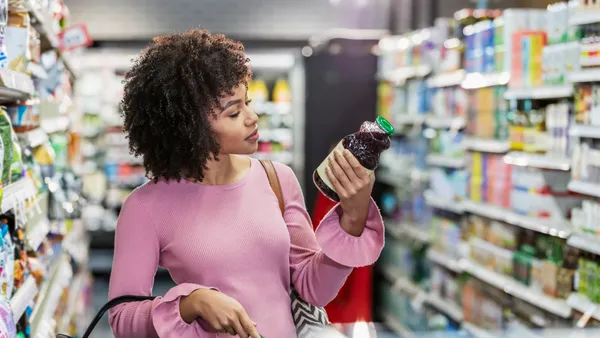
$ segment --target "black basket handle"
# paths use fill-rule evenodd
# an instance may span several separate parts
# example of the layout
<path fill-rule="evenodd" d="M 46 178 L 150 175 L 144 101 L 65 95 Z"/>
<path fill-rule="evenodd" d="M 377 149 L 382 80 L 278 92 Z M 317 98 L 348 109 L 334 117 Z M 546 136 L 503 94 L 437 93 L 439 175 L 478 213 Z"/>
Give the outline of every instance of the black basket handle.
<path fill-rule="evenodd" d="M 95 316 L 81 338 L 88 338 L 95 327 L 106 312 L 113 307 L 124 303 L 141 301 L 152 300 L 156 297 L 146 296 L 136 296 L 126 295 L 124 296 L 116 297 L 105 304 L 99 311 Z M 57 334 L 55 338 L 73 338 L 69 336 L 64 334 L 63 334 Z"/>

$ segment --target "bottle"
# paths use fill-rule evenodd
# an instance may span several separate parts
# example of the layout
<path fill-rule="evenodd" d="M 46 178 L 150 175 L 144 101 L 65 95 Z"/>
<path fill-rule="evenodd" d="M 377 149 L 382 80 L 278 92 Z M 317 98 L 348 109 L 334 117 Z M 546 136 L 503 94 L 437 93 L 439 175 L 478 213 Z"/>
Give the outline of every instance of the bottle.
<path fill-rule="evenodd" d="M 332 151 L 342 151 L 347 148 L 357 159 L 360 163 L 370 174 L 375 170 L 378 164 L 380 154 L 391 146 L 390 135 L 394 133 L 394 128 L 384 117 L 377 117 L 376 122 L 367 121 L 362 124 L 358 132 L 345 136 Z M 329 164 L 326 158 L 317 168 L 313 174 L 313 181 L 319 191 L 333 201 L 339 202 L 339 197 L 327 175 L 325 169 Z"/>

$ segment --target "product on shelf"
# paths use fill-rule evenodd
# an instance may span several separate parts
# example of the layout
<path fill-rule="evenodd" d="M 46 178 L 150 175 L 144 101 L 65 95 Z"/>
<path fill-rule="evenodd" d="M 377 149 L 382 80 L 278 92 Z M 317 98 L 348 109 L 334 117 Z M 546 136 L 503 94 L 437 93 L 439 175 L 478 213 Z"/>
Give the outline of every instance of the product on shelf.
<path fill-rule="evenodd" d="M 370 122 L 364 122 L 361 126 L 359 131 L 343 138 L 333 151 L 341 152 L 346 149 L 354 155 L 365 169 L 371 172 L 376 169 L 379 162 L 379 157 L 382 152 L 390 147 L 390 140 L 389 136 L 394 133 L 394 129 L 390 123 L 382 117 L 378 117 L 376 123 Z M 335 201 L 339 201 L 339 197 L 332 183 L 330 182 L 325 170 L 329 165 L 329 155 L 315 171 L 313 175 L 314 182 L 319 190 L 327 197 Z"/>

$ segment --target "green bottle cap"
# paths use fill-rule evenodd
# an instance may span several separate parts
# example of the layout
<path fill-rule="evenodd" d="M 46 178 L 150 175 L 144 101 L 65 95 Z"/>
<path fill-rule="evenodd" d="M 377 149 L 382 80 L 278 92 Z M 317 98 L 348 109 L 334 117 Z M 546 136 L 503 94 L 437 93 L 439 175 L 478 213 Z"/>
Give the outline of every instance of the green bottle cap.
<path fill-rule="evenodd" d="M 376 119 L 376 122 L 380 128 L 388 134 L 390 135 L 394 134 L 395 130 L 391 123 L 384 118 L 380 116 L 379 115 Z"/>

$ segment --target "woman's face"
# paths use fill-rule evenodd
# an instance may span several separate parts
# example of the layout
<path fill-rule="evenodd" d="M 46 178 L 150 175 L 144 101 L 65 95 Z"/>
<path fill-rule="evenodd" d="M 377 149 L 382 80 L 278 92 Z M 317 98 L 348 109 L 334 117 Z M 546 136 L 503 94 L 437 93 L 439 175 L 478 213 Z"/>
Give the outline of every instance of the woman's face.
<path fill-rule="evenodd" d="M 245 85 L 239 85 L 234 90 L 233 95 L 221 98 L 220 102 L 221 108 L 215 111 L 215 115 L 211 117 L 211 124 L 213 129 L 216 133 L 220 144 L 220 153 L 225 155 L 232 154 L 251 154 L 257 151 L 258 145 L 258 117 L 253 110 L 248 107 L 249 101 L 247 95 L 247 89 Z"/>

